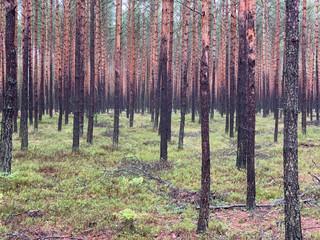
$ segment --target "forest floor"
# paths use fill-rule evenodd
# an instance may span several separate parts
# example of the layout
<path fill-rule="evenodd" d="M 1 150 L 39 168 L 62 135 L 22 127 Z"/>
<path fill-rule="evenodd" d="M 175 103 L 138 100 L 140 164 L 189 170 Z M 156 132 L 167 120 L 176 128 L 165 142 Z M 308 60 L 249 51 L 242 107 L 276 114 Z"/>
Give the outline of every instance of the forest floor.
<path fill-rule="evenodd" d="M 97 116 L 94 132 L 93 145 L 86 143 L 86 136 L 81 138 L 79 153 L 72 153 L 72 116 L 69 123 L 61 132 L 57 131 L 57 114 L 51 119 L 46 115 L 40 124 L 38 132 L 33 132 L 33 126 L 29 127 L 29 150 L 25 152 L 20 151 L 20 139 L 16 132 L 13 137 L 14 148 L 13 153 L 12 172 L 10 176 L 0 176 L 0 239 L 21 240 L 36 239 L 40 240 L 49 239 L 284 239 L 284 215 L 283 206 L 268 208 L 259 208 L 255 211 L 249 212 L 242 208 L 235 208 L 211 211 L 209 229 L 206 235 L 199 236 L 195 233 L 198 215 L 197 209 L 201 174 L 201 145 L 200 124 L 190 122 L 190 115 L 187 116 L 183 150 L 177 150 L 180 114 L 173 114 L 172 140 L 169 145 L 167 166 L 163 167 L 158 164 L 160 139 L 150 120 L 150 115 L 135 114 L 134 128 L 129 128 L 129 122 L 122 113 L 120 121 L 120 147 L 116 150 L 112 148 L 113 114 L 105 114 Z M 224 133 L 225 119 L 216 113 L 215 120 L 210 122 L 211 174 L 212 206 L 245 203 L 246 195 L 246 171 L 235 168 L 236 154 L 236 138 L 231 139 Z M 299 133 L 299 171 L 300 193 L 306 193 L 300 198 L 311 200 L 302 204 L 301 212 L 304 239 L 320 239 L 320 182 L 309 174 L 320 176 L 320 127 L 314 122 L 308 125 L 306 136 Z M 283 119 L 280 120 L 280 133 L 278 143 L 273 142 L 274 121 L 271 115 L 265 119 L 258 113 L 256 133 L 256 195 L 257 203 L 280 203 L 273 200 L 283 198 L 283 161 L 282 156 L 283 128 Z"/>

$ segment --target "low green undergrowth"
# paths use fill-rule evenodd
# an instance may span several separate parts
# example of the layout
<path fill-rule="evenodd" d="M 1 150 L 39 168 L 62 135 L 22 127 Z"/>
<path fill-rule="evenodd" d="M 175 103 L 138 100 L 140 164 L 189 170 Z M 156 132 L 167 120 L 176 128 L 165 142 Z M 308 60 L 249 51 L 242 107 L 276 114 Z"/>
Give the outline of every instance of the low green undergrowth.
<path fill-rule="evenodd" d="M 57 114 L 51 119 L 46 115 L 39 126 L 39 132 L 33 132 L 33 127 L 29 125 L 29 150 L 24 152 L 20 151 L 20 138 L 16 132 L 13 137 L 13 151 L 12 174 L 8 176 L 0 175 L 0 232 L 14 232 L 20 229 L 40 229 L 47 231 L 58 229 L 63 232 L 79 235 L 102 233 L 112 236 L 116 239 L 150 239 L 154 237 L 160 239 L 170 238 L 174 235 L 187 239 L 194 239 L 198 214 L 197 207 L 201 175 L 201 135 L 199 122 L 192 123 L 187 115 L 183 150 L 178 150 L 179 114 L 173 115 L 172 138 L 168 148 L 169 167 L 156 170 L 157 176 L 171 184 L 173 188 L 144 175 L 122 175 L 108 174 L 117 169 L 122 159 L 133 156 L 148 164 L 155 164 L 159 159 L 160 139 L 150 120 L 150 115 L 135 114 L 134 128 L 130 128 L 128 119 L 122 114 L 120 120 L 119 149 L 112 148 L 113 114 L 97 115 L 94 130 L 93 145 L 86 143 L 86 136 L 81 137 L 79 153 L 72 153 L 72 117 L 69 125 L 64 125 L 61 132 L 57 131 Z M 211 176 L 212 204 L 217 205 L 239 203 L 245 203 L 246 194 L 246 171 L 235 168 L 236 154 L 236 138 L 230 139 L 224 132 L 225 119 L 216 114 L 215 120 L 210 122 Z M 256 151 L 256 180 L 257 202 L 270 202 L 283 196 L 283 172 L 282 159 L 283 123 L 280 119 L 279 142 L 273 143 L 273 120 L 271 116 L 264 118 L 257 114 Z M 308 126 L 308 133 L 305 137 L 299 133 L 299 142 L 306 144 L 299 147 L 299 175 L 301 193 L 311 189 L 304 197 L 315 197 L 314 206 L 305 205 L 302 210 L 302 216 L 319 216 L 319 188 L 314 187 L 315 181 L 307 172 L 320 176 L 319 161 L 320 151 L 319 128 L 315 126 Z M 253 240 L 262 234 L 256 229 L 245 231 L 235 230 L 228 222 L 211 217 L 208 234 L 201 237 L 211 239 L 215 236 L 223 236 L 227 239 L 236 239 L 251 235 Z M 276 236 L 269 230 L 265 230 L 264 236 Z M 320 239 L 319 234 L 313 232 L 312 239 Z M 177 189 L 175 195 L 173 189 Z"/>

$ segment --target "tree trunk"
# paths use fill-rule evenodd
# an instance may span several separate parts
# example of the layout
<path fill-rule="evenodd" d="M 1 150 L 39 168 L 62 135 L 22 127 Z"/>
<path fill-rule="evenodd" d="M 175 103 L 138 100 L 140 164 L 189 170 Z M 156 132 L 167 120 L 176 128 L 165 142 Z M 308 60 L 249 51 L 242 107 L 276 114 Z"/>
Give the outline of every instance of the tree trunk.
<path fill-rule="evenodd" d="M 318 66 L 319 50 L 318 41 L 319 43 L 318 34 L 318 30 L 319 32 L 318 25 L 319 27 L 318 18 L 318 14 L 316 14 L 316 20 L 315 25 L 316 23 L 315 37 L 316 55 L 316 63 L 315 61 L 316 69 L 316 105 L 316 120 L 319 121 L 319 70 Z M 316 13 L 318 13 L 319 5 L 319 0 L 316 0 Z"/>
<path fill-rule="evenodd" d="M 28 76 L 29 74 L 28 70 L 29 70 L 28 66 L 29 62 L 29 48 L 28 50 L 29 44 L 28 45 L 29 39 L 29 27 L 30 23 L 29 10 L 29 0 L 24 0 L 23 5 L 24 3 L 23 10 L 23 19 L 24 23 L 23 36 L 23 80 L 22 85 L 21 108 L 21 119 L 20 123 L 21 143 L 21 150 L 24 150 L 23 151 L 28 149 Z"/>
<path fill-rule="evenodd" d="M 95 4 L 95 0 L 91 0 L 90 5 L 90 90 L 89 111 L 88 129 L 87 136 L 87 142 L 92 144 L 93 136 L 94 111 L 95 81 L 95 51 Z"/>
<path fill-rule="evenodd" d="M 41 66 L 40 86 L 39 113 L 39 121 L 42 121 L 42 116 L 44 113 L 45 106 L 44 103 L 45 103 L 44 100 L 45 76 L 45 52 L 46 46 L 45 48 L 46 38 L 46 23 L 45 18 L 46 20 L 45 9 L 46 11 L 45 4 L 46 0 L 42 0 L 42 19 L 41 38 L 41 42 L 40 51 L 41 57 L 40 55 L 41 63 L 40 62 Z"/>
<path fill-rule="evenodd" d="M 284 169 L 284 185 L 285 207 L 285 240 L 291 240 L 302 239 L 301 222 L 300 210 L 298 193 L 299 189 L 298 178 L 298 136 L 297 131 L 298 109 L 298 71 L 299 67 L 298 63 L 299 57 L 299 0 L 286 0 L 286 50 L 285 77 L 284 121 L 284 142 L 283 147 Z"/>
<path fill-rule="evenodd" d="M 184 6 L 185 6 L 184 10 L 183 25 L 183 32 L 182 47 L 181 54 L 182 52 L 181 69 L 181 118 L 180 123 L 179 140 L 178 147 L 179 149 L 183 149 L 184 130 L 185 124 L 185 116 L 187 109 L 187 98 L 186 94 L 188 86 L 187 73 L 188 75 L 188 58 L 187 54 L 188 42 L 188 34 L 189 22 L 190 10 L 189 8 L 190 4 L 190 0 L 185 0 Z"/>
<path fill-rule="evenodd" d="M 120 83 L 121 59 L 121 30 L 122 8 L 122 0 L 117 0 L 116 13 L 116 32 L 115 53 L 115 77 L 114 108 L 114 125 L 113 140 L 113 144 L 114 148 L 118 148 L 119 128 L 120 98 L 120 91 L 119 87 Z"/>
<path fill-rule="evenodd" d="M 35 54 L 34 61 L 35 65 L 34 70 L 34 130 L 35 132 L 38 131 L 38 126 L 39 110 L 39 106 L 38 87 L 38 0 L 35 0 L 34 5 L 35 3 L 35 21 L 34 25 L 35 31 Z"/>
<path fill-rule="evenodd" d="M 76 54 L 75 63 L 75 85 L 74 108 L 74 112 L 73 135 L 73 144 L 72 151 L 74 152 L 79 150 L 80 125 L 80 85 L 84 78 L 84 18 L 85 4 L 85 0 L 77 0 L 76 7 L 76 46 L 75 56 Z"/>
<path fill-rule="evenodd" d="M 136 90 L 135 86 L 136 76 L 136 56 L 135 52 L 136 48 L 135 39 L 136 39 L 135 34 L 135 0 L 132 0 L 131 17 L 131 59 L 131 69 L 130 88 L 130 127 L 133 127 L 134 116 L 135 108 L 135 94 Z"/>
<path fill-rule="evenodd" d="M 55 35 L 56 33 L 55 52 L 55 62 L 56 72 L 57 76 L 54 77 L 57 79 L 58 88 L 59 108 L 58 127 L 58 131 L 62 131 L 62 124 L 63 106 L 63 102 L 62 93 L 63 89 L 62 82 L 62 73 L 61 54 L 60 41 L 60 37 L 59 10 L 59 0 L 56 0 L 56 30 Z"/>
<path fill-rule="evenodd" d="M 168 112 L 169 110 L 168 117 L 168 133 L 167 138 L 168 136 L 168 141 L 171 141 L 171 132 L 172 112 L 172 106 L 173 86 L 173 41 L 174 21 L 174 0 L 170 0 L 169 2 L 170 16 L 170 30 L 169 35 L 170 33 L 169 40 L 169 44 L 168 63 Z"/>
<path fill-rule="evenodd" d="M 274 113 L 275 123 L 274 138 L 274 142 L 277 142 L 278 138 L 278 129 L 279 109 L 279 86 L 280 58 L 280 8 L 280 0 L 277 0 L 277 17 L 275 31 L 275 53 L 276 51 L 275 57 L 275 61 L 276 59 L 275 65 L 274 88 Z"/>
<path fill-rule="evenodd" d="M 70 14 L 69 10 L 70 0 L 65 0 L 64 3 L 64 43 L 63 48 L 64 46 L 63 59 L 64 72 L 63 76 L 64 80 L 63 79 L 64 87 L 64 106 L 65 120 L 65 124 L 66 126 L 69 122 L 69 110 L 70 90 Z"/>
<path fill-rule="evenodd" d="M 52 56 L 53 46 L 52 42 L 53 28 L 53 9 L 52 11 L 53 5 L 53 0 L 50 0 L 50 17 L 49 36 L 49 41 L 50 47 L 49 45 L 50 50 L 49 55 L 50 53 L 49 60 L 49 72 L 50 70 L 49 78 L 50 76 L 49 83 L 49 96 L 47 96 L 49 101 L 49 114 L 51 119 L 53 115 L 53 60 Z"/>
<path fill-rule="evenodd" d="M 302 134 L 306 134 L 306 120 L 307 100 L 307 92 L 306 94 L 307 88 L 307 81 L 306 62 L 306 0 L 303 0 L 303 12 L 302 31 L 302 53 L 301 51 L 302 57 L 302 126 Z"/>
<path fill-rule="evenodd" d="M 236 166 L 243 169 L 246 168 L 248 143 L 248 138 L 247 121 L 248 113 L 247 102 L 248 104 L 247 95 L 248 82 L 247 75 L 248 77 L 247 70 L 247 59 L 248 51 L 247 53 L 246 34 L 246 9 L 245 0 L 239 0 L 239 53 L 238 76 L 238 88 L 237 86 L 238 94 L 238 105 L 237 109 L 238 119 L 238 138 L 237 155 L 237 159 Z"/>
<path fill-rule="evenodd" d="M 192 110 L 191 121 L 194 122 L 195 122 L 196 107 L 196 94 L 195 90 L 196 86 L 196 77 L 198 63 L 197 48 L 198 48 L 197 43 L 196 33 L 197 23 L 197 12 L 196 14 L 197 6 L 197 1 L 195 0 L 193 2 L 193 13 L 192 40 L 192 91 L 191 89 L 192 95 L 192 107 L 191 105 Z"/>
<path fill-rule="evenodd" d="M 168 133 L 169 129 L 168 122 L 169 115 L 168 102 L 168 87 L 167 68 L 168 55 L 167 57 L 168 50 L 167 48 L 168 44 L 169 26 L 168 20 L 169 8 L 169 0 L 162 0 L 162 15 L 161 36 L 160 57 L 159 70 L 158 68 L 159 73 L 159 77 L 158 81 L 161 82 L 161 105 L 160 128 L 161 139 L 160 150 L 160 161 L 164 163 L 167 162 L 167 151 Z"/>
<path fill-rule="evenodd" d="M 17 95 L 15 95 L 15 90 L 17 82 L 17 67 L 16 52 L 17 50 L 15 42 L 17 37 L 15 29 L 16 29 L 16 12 L 17 6 L 14 0 L 6 0 L 5 4 L 6 10 L 6 19 L 5 42 L 6 62 L 6 80 L 4 98 L 4 106 L 2 119 L 1 138 L 1 148 L 0 156 L 1 160 L 0 171 L 4 173 L 11 174 L 12 147 L 13 120 L 15 112 L 15 98 L 17 98 Z"/>
<path fill-rule="evenodd" d="M 32 16 L 33 12 L 32 9 L 33 9 L 32 5 L 32 0 L 28 0 L 29 2 L 29 16 L 30 20 L 28 21 L 30 22 L 29 29 L 29 38 L 28 45 L 29 43 L 28 50 L 29 66 L 28 71 L 29 77 L 28 82 L 29 86 L 28 107 L 29 123 L 32 124 L 33 124 L 33 62 L 32 64 L 33 58 L 32 59 L 33 53 L 33 45 L 32 36 L 33 38 L 32 29 Z"/>
<path fill-rule="evenodd" d="M 207 231 L 209 218 L 209 209 L 210 187 L 210 155 L 209 132 L 209 110 L 210 102 L 209 73 L 209 47 L 210 43 L 209 30 L 210 26 L 209 23 L 209 19 L 210 13 L 208 3 L 206 0 L 202 0 L 202 14 L 201 19 L 202 37 L 203 49 L 202 47 L 201 67 L 200 87 L 201 105 L 201 128 L 202 150 L 202 160 L 201 183 L 200 208 L 199 214 L 199 218 L 197 228 L 197 233 L 205 232 Z"/>
<path fill-rule="evenodd" d="M 225 95 L 226 115 L 225 133 L 228 134 L 229 132 L 229 122 L 230 124 L 229 117 L 230 112 L 229 97 L 229 53 L 229 23 L 228 25 L 229 19 L 228 15 L 229 17 L 228 11 L 229 13 L 228 5 L 228 1 L 230 0 L 226 0 L 225 15 L 225 32 L 226 30 L 225 39 L 225 47 L 226 45 L 225 52 Z"/>
<path fill-rule="evenodd" d="M 231 31 L 230 52 L 230 137 L 233 138 L 234 136 L 234 122 L 235 102 L 235 48 L 236 28 L 236 1 L 232 0 L 231 5 Z"/>
<path fill-rule="evenodd" d="M 216 65 L 216 2 L 217 1 L 213 0 L 213 21 L 213 47 L 212 45 L 213 51 L 212 49 L 213 54 L 212 59 L 213 57 L 212 70 L 212 80 L 211 87 L 212 85 L 211 92 L 211 101 L 210 118 L 213 119 L 214 117 L 215 99 L 216 98 L 215 91 L 215 83 Z M 210 10 L 210 5 L 209 8 Z"/>
<path fill-rule="evenodd" d="M 247 168 L 247 200 L 246 205 L 249 210 L 255 209 L 256 205 L 255 200 L 256 195 L 255 184 L 255 163 L 254 159 L 255 151 L 255 92 L 255 61 L 256 57 L 255 48 L 256 41 L 255 34 L 255 25 L 256 19 L 255 8 L 256 0 L 247 0 L 247 25 L 247 33 L 248 55 L 248 117 L 248 145 Z"/>

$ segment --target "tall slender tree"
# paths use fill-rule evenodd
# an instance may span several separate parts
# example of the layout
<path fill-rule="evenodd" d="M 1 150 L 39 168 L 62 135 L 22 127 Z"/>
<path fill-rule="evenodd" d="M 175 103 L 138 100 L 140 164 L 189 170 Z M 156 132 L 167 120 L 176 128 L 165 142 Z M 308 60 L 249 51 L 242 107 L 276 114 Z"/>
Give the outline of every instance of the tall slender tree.
<path fill-rule="evenodd" d="M 161 140 L 160 149 L 160 159 L 163 163 L 167 161 L 167 153 L 168 133 L 169 129 L 168 122 L 169 115 L 168 104 L 168 80 L 167 76 L 168 46 L 169 24 L 168 22 L 169 18 L 169 0 L 162 0 L 162 16 L 161 35 L 160 56 L 160 60 L 158 72 L 159 79 L 157 80 L 161 82 L 161 104 L 160 127 Z"/>
<path fill-rule="evenodd" d="M 35 0 L 34 5 L 35 3 L 35 26 L 34 24 L 35 32 L 35 47 L 34 66 L 34 130 L 35 132 L 38 131 L 38 127 L 39 111 L 39 106 L 38 87 L 38 0 Z"/>
<path fill-rule="evenodd" d="M 279 111 L 279 89 L 280 69 L 280 19 L 280 0 L 277 0 L 277 16 L 275 30 L 275 65 L 274 86 L 274 113 L 275 123 L 274 138 L 274 142 L 277 142 L 278 138 L 278 131 Z"/>
<path fill-rule="evenodd" d="M 122 12 L 122 0 L 117 0 L 116 13 L 116 31 L 115 52 L 115 80 L 114 101 L 114 125 L 113 140 L 113 144 L 114 148 L 118 148 L 119 130 L 119 125 L 120 103 L 120 92 L 121 64 L 121 34 L 122 26 L 121 28 Z"/>
<path fill-rule="evenodd" d="M 33 15 L 33 5 L 32 0 L 29 0 L 29 19 L 30 17 L 29 23 L 30 21 L 29 28 L 29 32 L 28 51 L 28 58 L 29 62 L 28 71 L 28 85 L 29 83 L 28 90 L 28 109 L 29 123 L 32 124 L 33 124 L 33 102 L 34 104 L 33 97 L 33 34 L 32 21 L 31 19 Z"/>
<path fill-rule="evenodd" d="M 299 189 L 298 178 L 298 134 L 297 130 L 298 110 L 298 71 L 299 67 L 298 63 L 299 57 L 299 8 L 300 0 L 286 0 L 286 21 L 285 25 L 286 39 L 286 48 L 285 52 L 286 56 L 285 70 L 284 71 L 285 77 L 284 116 L 284 139 L 283 148 L 284 170 L 284 187 L 285 209 L 285 240 L 295 240 L 302 239 L 301 221 L 299 201 L 298 193 Z"/>
<path fill-rule="evenodd" d="M 64 99 L 64 104 L 65 122 L 66 126 L 69 122 L 69 111 L 70 89 L 71 85 L 70 80 L 70 13 L 69 9 L 70 5 L 70 0 L 66 0 L 62 3 L 64 3 L 64 20 L 63 24 L 64 28 L 63 49 L 64 47 L 63 54 L 63 79 L 64 87 L 63 85 L 64 93 L 63 95 Z"/>
<path fill-rule="evenodd" d="M 132 0 L 131 17 L 131 65 L 131 69 L 130 88 L 130 127 L 133 127 L 134 116 L 135 108 L 135 102 L 136 90 L 135 86 L 136 80 L 136 56 L 135 52 L 136 48 L 136 43 L 135 24 L 135 0 Z"/>
<path fill-rule="evenodd" d="M 40 55 L 40 67 L 41 71 L 40 81 L 39 98 L 40 96 L 39 103 L 39 121 L 42 121 L 42 115 L 44 114 L 45 104 L 44 100 L 45 76 L 45 53 L 46 45 L 45 47 L 46 39 L 46 20 L 45 22 L 46 16 L 45 11 L 46 9 L 45 4 L 46 6 L 46 1 L 44 0 L 42 0 L 42 19 L 41 36 Z"/>
<path fill-rule="evenodd" d="M 73 135 L 73 144 L 72 151 L 79 151 L 80 123 L 80 82 L 83 81 L 84 75 L 84 22 L 85 0 L 77 0 L 76 5 L 76 46 L 75 56 L 76 54 L 75 63 L 75 85 L 74 108 L 74 112 Z"/>
<path fill-rule="evenodd" d="M 319 36 L 318 37 L 319 30 L 318 14 L 319 4 L 319 0 L 316 0 L 316 20 L 315 24 L 316 26 L 315 33 L 315 37 L 316 55 L 316 59 L 315 63 L 316 67 L 316 73 L 315 77 L 316 83 L 316 105 L 315 103 L 316 111 L 316 120 L 319 121 L 319 65 L 318 67 L 319 59 L 319 47 L 318 45 L 319 39 L 318 40 Z"/>
<path fill-rule="evenodd" d="M 197 230 L 198 233 L 204 232 L 208 229 L 209 215 L 209 207 L 210 185 L 210 155 L 209 132 L 209 108 L 210 104 L 209 71 L 209 50 L 210 43 L 209 30 L 210 27 L 209 22 L 210 13 L 208 4 L 208 0 L 202 0 L 202 14 L 201 18 L 202 40 L 202 54 L 200 66 L 200 71 L 201 75 L 200 80 L 201 113 L 201 130 L 202 152 L 202 159 L 201 182 L 200 209 Z"/>
<path fill-rule="evenodd" d="M 60 20 L 59 13 L 59 0 L 56 0 L 56 14 L 55 25 L 56 23 L 55 37 L 56 41 L 55 42 L 55 60 L 56 76 L 55 76 L 58 86 L 58 96 L 59 108 L 58 127 L 58 131 L 62 131 L 62 126 L 63 106 L 63 91 L 62 72 L 61 56 L 60 35 L 60 23 L 59 18 Z"/>
<path fill-rule="evenodd" d="M 178 148 L 183 149 L 184 130 L 185 126 L 185 116 L 187 109 L 187 93 L 188 81 L 187 77 L 188 73 L 188 57 L 187 53 L 188 43 L 188 36 L 190 9 L 190 0 L 185 0 L 184 3 L 183 29 L 182 49 L 181 52 L 182 55 L 181 64 L 181 115 L 180 123 L 179 138 Z"/>
<path fill-rule="evenodd" d="M 255 47 L 256 43 L 255 32 L 255 25 L 256 17 L 255 10 L 256 0 L 247 0 L 247 33 L 248 55 L 248 125 L 248 145 L 247 168 L 247 208 L 250 210 L 254 209 L 256 205 L 255 200 L 256 193 L 255 186 L 255 163 L 254 159 L 255 147 L 255 110 L 256 106 L 255 102 L 256 98 L 255 93 L 255 66 L 256 68 L 255 62 L 256 56 Z"/>
<path fill-rule="evenodd" d="M 302 48 L 301 52 L 302 56 L 302 112 L 302 120 L 301 124 L 302 128 L 302 133 L 305 134 L 306 134 L 306 129 L 307 101 L 307 82 L 306 57 L 306 0 L 303 0 L 303 11 L 302 30 Z"/>
<path fill-rule="evenodd" d="M 94 103 L 95 97 L 94 99 L 95 93 L 95 73 L 96 75 L 94 63 L 95 61 L 95 11 L 95 0 L 91 0 L 90 3 L 90 94 L 89 115 L 88 127 L 87 136 L 87 141 L 88 143 L 92 143 L 93 135 L 93 131 L 94 111 Z M 115 113 L 116 115 L 116 111 L 115 109 Z"/>
<path fill-rule="evenodd" d="M 235 50 L 236 30 L 236 0 L 232 0 L 231 3 L 231 23 L 230 30 L 231 28 L 230 54 L 230 138 L 234 137 L 234 122 L 235 102 L 235 54 Z"/>
<path fill-rule="evenodd" d="M 46 97 L 48 97 L 49 107 L 49 113 L 51 119 L 53 115 L 53 53 L 52 55 L 53 49 L 52 37 L 53 35 L 53 0 L 50 0 L 50 16 L 49 35 L 49 72 L 50 70 L 49 77 L 49 96 Z"/>
<path fill-rule="evenodd" d="M 246 168 L 248 141 L 247 118 L 247 114 L 248 110 L 247 105 L 247 88 L 248 84 L 247 73 L 247 55 L 246 32 L 247 27 L 246 22 L 246 0 L 239 0 L 238 26 L 239 38 L 239 47 L 238 80 L 237 84 L 238 98 L 237 102 L 238 102 L 237 110 L 238 120 L 238 138 L 237 155 L 237 159 L 236 166 L 239 168 Z"/>
<path fill-rule="evenodd" d="M 168 76 L 168 109 L 169 113 L 168 118 L 168 141 L 172 140 L 171 139 L 171 132 L 172 106 L 173 86 L 173 41 L 174 21 L 174 0 L 170 0 L 169 2 L 170 16 L 169 44 L 168 59 L 168 73 L 167 78 Z"/>
<path fill-rule="evenodd" d="M 16 56 L 17 50 L 15 42 L 17 37 L 15 29 L 16 29 L 16 16 L 17 6 L 15 0 L 6 0 L 5 4 L 6 12 L 6 18 L 5 41 L 6 61 L 6 79 L 4 97 L 4 106 L 2 119 L 1 138 L 0 159 L 1 157 L 0 168 L 1 172 L 11 174 L 12 147 L 13 120 L 15 112 L 15 98 L 17 98 L 17 95 L 15 95 L 15 87 L 17 83 L 17 65 Z"/>
<path fill-rule="evenodd" d="M 29 29 L 30 24 L 29 9 L 29 0 L 24 0 L 23 5 L 23 20 L 24 24 L 23 45 L 23 80 L 22 85 L 21 108 L 21 119 L 20 123 L 21 143 L 21 150 L 27 150 L 28 148 L 28 87 L 29 67 L 28 69 L 29 63 L 29 48 L 28 50 L 29 44 L 28 45 L 29 40 L 30 28 Z"/>

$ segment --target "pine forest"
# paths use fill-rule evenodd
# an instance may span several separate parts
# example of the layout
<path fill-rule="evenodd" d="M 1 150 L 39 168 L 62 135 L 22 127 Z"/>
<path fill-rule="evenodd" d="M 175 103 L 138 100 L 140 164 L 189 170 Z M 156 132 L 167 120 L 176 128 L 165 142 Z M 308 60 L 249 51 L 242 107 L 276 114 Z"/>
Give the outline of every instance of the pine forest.
<path fill-rule="evenodd" d="M 1 124 L 0 147 L 0 240 L 44 240 L 169 239 L 257 239 L 283 240 L 320 239 L 320 171 L 319 0 L 0 0 L 0 106 Z"/>

